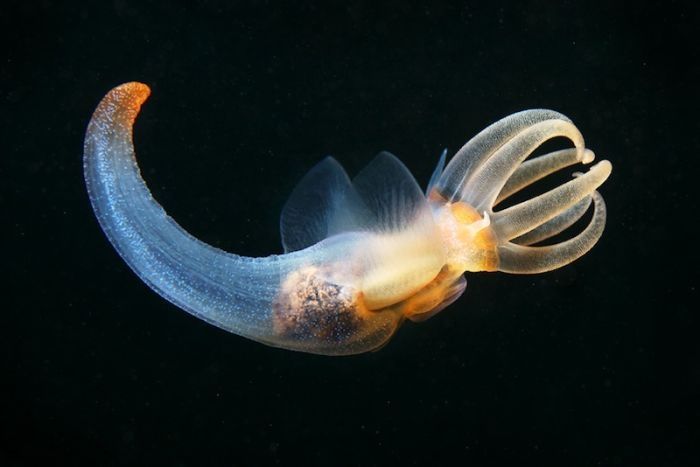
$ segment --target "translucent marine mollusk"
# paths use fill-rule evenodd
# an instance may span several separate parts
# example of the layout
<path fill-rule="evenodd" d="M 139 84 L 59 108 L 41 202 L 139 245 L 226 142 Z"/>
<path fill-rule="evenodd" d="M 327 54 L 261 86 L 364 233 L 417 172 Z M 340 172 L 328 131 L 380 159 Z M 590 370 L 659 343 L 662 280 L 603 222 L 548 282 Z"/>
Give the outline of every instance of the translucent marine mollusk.
<path fill-rule="evenodd" d="M 531 110 L 511 115 L 487 128 L 467 143 L 445 167 L 445 150 L 424 194 L 411 174 L 397 158 L 384 151 L 352 179 L 334 158 L 325 158 L 300 181 L 282 210 L 280 221 L 284 254 L 255 259 L 228 253 L 201 242 L 184 231 L 153 198 L 140 174 L 133 147 L 132 127 L 141 106 L 151 92 L 146 85 L 133 82 L 120 85 L 107 94 L 95 110 L 87 130 L 84 148 L 84 173 L 89 196 L 98 221 L 117 252 L 147 285 L 178 307 L 225 330 L 276 347 L 329 355 L 346 355 L 375 350 L 385 345 L 404 320 L 424 321 L 455 301 L 466 289 L 465 271 L 499 271 L 530 274 L 560 267 L 585 254 L 600 238 L 605 224 L 605 205 L 596 191 L 612 170 L 607 160 L 553 190 L 497 212 L 498 203 L 552 172 L 577 163 L 589 163 L 594 159 L 576 128 L 565 116 L 549 110 Z M 594 209 L 592 219 L 582 233 L 556 245 L 532 246 L 565 230 L 584 215 L 592 202 Z M 575 147 L 525 160 L 543 141 L 562 136 L 570 139 Z"/>

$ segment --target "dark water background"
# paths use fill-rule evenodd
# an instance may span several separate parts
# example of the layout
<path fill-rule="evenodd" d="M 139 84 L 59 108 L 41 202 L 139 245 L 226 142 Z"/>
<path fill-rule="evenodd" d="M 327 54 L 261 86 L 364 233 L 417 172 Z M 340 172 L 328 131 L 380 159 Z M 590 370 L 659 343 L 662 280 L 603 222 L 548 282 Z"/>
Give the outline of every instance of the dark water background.
<path fill-rule="evenodd" d="M 700 441 L 697 265 L 698 52 L 698 14 L 693 2 L 433 2 L 419 8 L 402 1 L 340 2 L 335 7 L 266 2 L 103 2 L 91 7 L 48 1 L 3 3 L 1 7 L 0 99 L 3 230 L 5 234 L 1 354 L 0 465 L 243 465 L 304 463 L 308 465 L 625 465 L 688 466 L 697 464 Z M 407 324 L 381 352 L 346 358 L 329 358 L 273 349 L 216 329 L 174 308 L 142 284 L 109 246 L 90 209 L 81 173 L 82 141 L 88 118 L 101 97 L 113 86 L 133 79 L 148 83 L 154 92 L 137 122 L 135 138 L 143 174 L 155 196 L 186 229 L 208 243 L 246 255 L 279 253 L 278 212 L 297 180 L 324 155 L 333 154 L 354 174 L 382 148 L 396 153 L 425 184 L 443 146 L 455 151 L 473 134 L 502 116 L 530 107 L 550 107 L 571 116 L 599 157 L 613 161 L 614 173 L 602 189 L 609 211 L 607 232 L 590 254 L 566 268 L 543 275 L 472 274 L 464 297 L 425 324 Z"/>

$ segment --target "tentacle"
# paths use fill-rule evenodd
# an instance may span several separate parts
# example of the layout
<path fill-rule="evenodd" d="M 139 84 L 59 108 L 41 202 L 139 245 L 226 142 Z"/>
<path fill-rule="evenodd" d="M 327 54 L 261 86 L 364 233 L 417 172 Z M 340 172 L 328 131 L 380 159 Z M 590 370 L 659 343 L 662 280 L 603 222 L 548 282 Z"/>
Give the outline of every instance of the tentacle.
<path fill-rule="evenodd" d="M 525 274 L 533 274 L 553 270 L 570 263 L 583 255 L 593 247 L 602 235 L 605 226 L 606 216 L 605 202 L 598 192 L 593 192 L 594 211 L 592 219 L 583 232 L 571 239 L 555 245 L 539 247 L 517 245 L 511 242 L 498 246 L 499 265 L 498 269 L 503 272 Z"/>
<path fill-rule="evenodd" d="M 590 169 L 588 173 L 575 178 L 567 183 L 529 200 L 493 214 L 493 227 L 500 240 L 509 240 L 533 229 L 553 218 L 578 202 L 602 184 L 611 173 L 612 167 L 608 161 L 601 161 Z"/>
<path fill-rule="evenodd" d="M 586 149 L 582 152 L 575 148 L 569 148 L 563 150 L 552 152 L 524 162 L 517 169 L 508 180 L 499 194 L 495 204 L 496 206 L 502 201 L 527 186 L 563 168 L 580 162 L 586 164 L 592 162 L 595 157 L 593 151 Z"/>
<path fill-rule="evenodd" d="M 498 121 L 483 130 L 467 142 L 455 155 L 450 161 L 436 185 L 438 190 L 443 198 L 449 201 L 457 201 L 461 199 L 465 187 L 476 170 L 499 148 L 506 142 L 525 129 L 537 123 L 547 120 L 557 119 L 566 121 L 570 121 L 567 117 L 555 111 L 544 109 L 532 109 L 513 114 Z"/>
<path fill-rule="evenodd" d="M 478 170 L 473 176 L 463 194 L 463 200 L 469 203 L 479 212 L 491 209 L 496 199 L 506 182 L 521 163 L 529 154 L 544 142 L 552 138 L 561 136 L 569 138 L 580 152 L 584 152 L 584 143 L 582 135 L 571 122 L 564 120 L 547 120 L 530 126 L 500 147 Z"/>
<path fill-rule="evenodd" d="M 547 239 L 560 233 L 572 225 L 582 217 L 588 209 L 592 201 L 592 196 L 587 196 L 562 213 L 534 229 L 520 236 L 513 239 L 513 243 L 521 245 L 531 245 Z"/>

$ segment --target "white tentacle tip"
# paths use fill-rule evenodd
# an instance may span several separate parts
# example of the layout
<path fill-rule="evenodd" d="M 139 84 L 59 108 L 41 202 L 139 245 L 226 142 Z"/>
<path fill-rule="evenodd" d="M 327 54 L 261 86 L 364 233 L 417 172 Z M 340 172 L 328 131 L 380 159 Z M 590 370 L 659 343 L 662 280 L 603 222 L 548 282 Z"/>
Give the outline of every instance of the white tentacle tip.
<path fill-rule="evenodd" d="M 585 148 L 587 149 L 584 149 L 581 161 L 583 164 L 588 164 L 592 162 L 595 158 L 595 154 L 592 150 Z"/>
<path fill-rule="evenodd" d="M 590 167 L 589 171 L 600 170 L 607 173 L 609 175 L 612 170 L 612 164 L 607 160 L 603 160 L 594 165 Z M 584 173 L 578 171 L 571 174 L 575 178 L 585 175 Z"/>
<path fill-rule="evenodd" d="M 604 174 L 604 179 L 608 179 L 606 178 L 611 174 L 612 170 L 612 164 L 607 160 L 602 160 L 597 163 L 590 168 L 591 171 L 595 170 L 602 174 Z"/>

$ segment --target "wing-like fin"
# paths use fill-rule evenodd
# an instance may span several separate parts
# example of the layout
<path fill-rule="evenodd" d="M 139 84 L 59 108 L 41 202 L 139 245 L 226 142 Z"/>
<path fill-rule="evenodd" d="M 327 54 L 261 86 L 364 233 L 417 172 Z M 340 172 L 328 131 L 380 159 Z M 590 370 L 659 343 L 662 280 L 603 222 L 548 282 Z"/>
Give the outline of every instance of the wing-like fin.
<path fill-rule="evenodd" d="M 363 220 L 367 218 L 364 207 L 342 166 L 333 157 L 327 157 L 310 170 L 302 179 L 291 194 L 282 211 L 280 219 L 280 227 L 283 247 L 285 252 L 297 251 L 309 247 L 330 236 L 347 231 L 362 230 Z"/>
<path fill-rule="evenodd" d="M 387 152 L 380 152 L 353 180 L 353 185 L 362 200 L 369 210 L 371 217 L 371 223 L 365 226 L 366 230 L 384 233 L 401 231 L 413 226 L 419 220 L 432 223 L 432 217 L 425 197 L 417 182 L 402 162 L 393 155 Z"/>
<path fill-rule="evenodd" d="M 430 179 L 425 192 L 426 196 L 428 196 L 435 185 L 436 185 L 440 178 L 444 169 L 446 160 L 447 148 L 445 148 L 440 155 L 438 163 Z"/>

